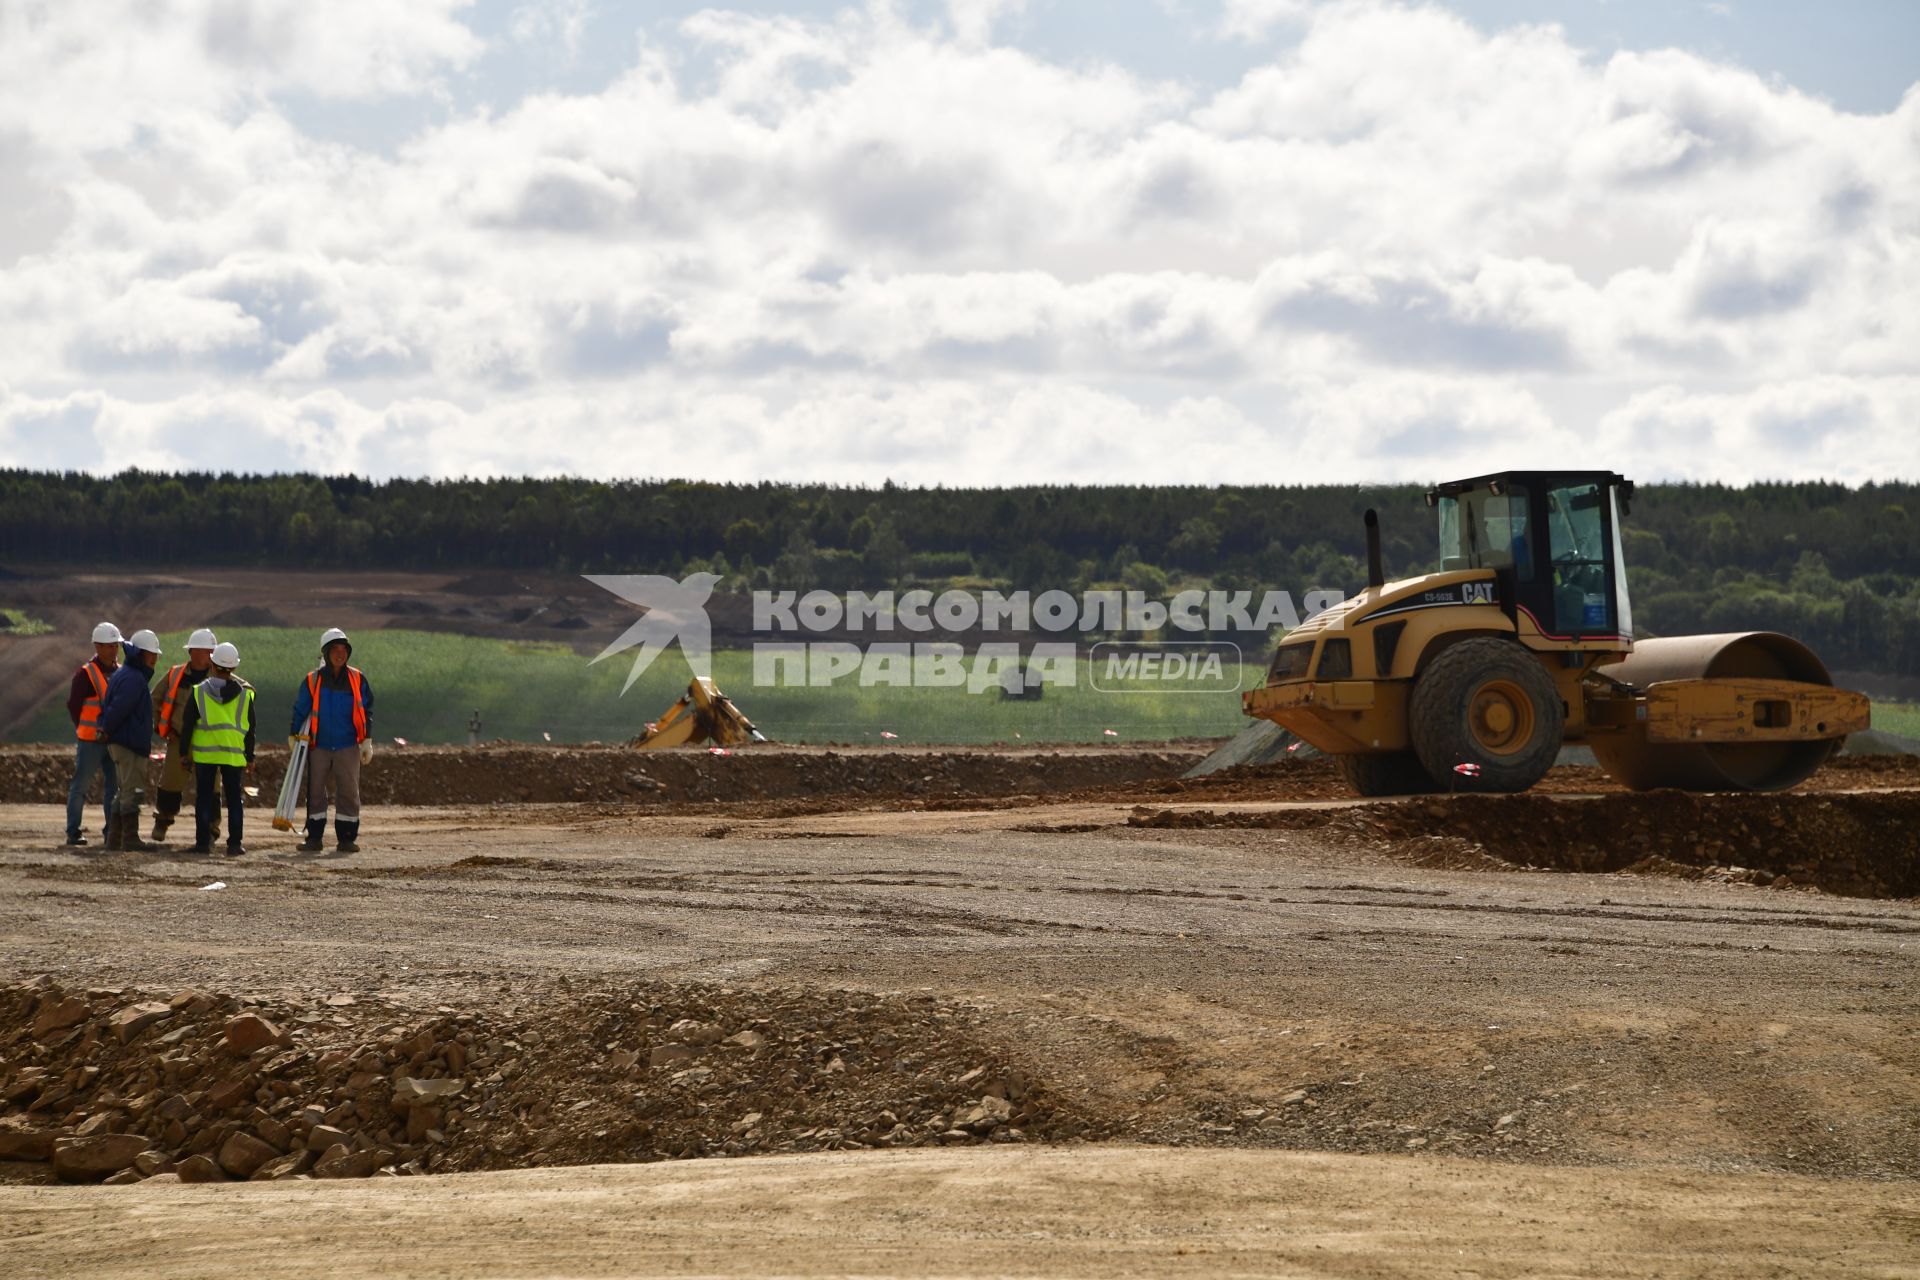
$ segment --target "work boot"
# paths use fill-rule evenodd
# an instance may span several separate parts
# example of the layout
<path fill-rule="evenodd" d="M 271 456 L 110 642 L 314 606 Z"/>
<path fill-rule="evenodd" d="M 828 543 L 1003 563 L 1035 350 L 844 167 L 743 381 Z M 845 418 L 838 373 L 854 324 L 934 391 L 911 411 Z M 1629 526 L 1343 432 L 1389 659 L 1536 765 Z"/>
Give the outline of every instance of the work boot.
<path fill-rule="evenodd" d="M 151 839 L 156 843 L 163 840 L 173 821 L 173 816 L 156 811 Z"/>
<path fill-rule="evenodd" d="M 140 815 L 137 809 L 122 816 L 121 845 L 122 851 L 145 852 L 155 852 L 160 847 L 142 839 L 139 832 Z"/>
<path fill-rule="evenodd" d="M 229 857 L 244 856 L 247 852 L 246 848 L 239 841 L 229 841 L 226 847 L 225 854 Z"/>
<path fill-rule="evenodd" d="M 87 847 L 90 843 L 84 833 L 77 832 L 67 835 L 65 842 L 66 847 Z"/>
<path fill-rule="evenodd" d="M 357 833 L 360 825 L 358 821 L 350 821 L 336 820 L 335 827 L 337 850 L 342 853 L 351 853 L 358 852 Z"/>
<path fill-rule="evenodd" d="M 123 849 L 122 836 L 125 829 L 125 820 L 123 815 L 117 811 L 109 815 L 104 850 L 110 852 L 119 852 Z"/>
<path fill-rule="evenodd" d="M 306 835 L 304 841 L 297 847 L 300 852 L 321 852 L 323 845 L 323 839 L 325 828 L 325 821 L 323 817 L 317 820 L 309 819 L 306 825 Z"/>
<path fill-rule="evenodd" d="M 208 855 L 213 851 L 210 842 L 198 841 L 190 848 L 189 852 L 196 855 Z"/>

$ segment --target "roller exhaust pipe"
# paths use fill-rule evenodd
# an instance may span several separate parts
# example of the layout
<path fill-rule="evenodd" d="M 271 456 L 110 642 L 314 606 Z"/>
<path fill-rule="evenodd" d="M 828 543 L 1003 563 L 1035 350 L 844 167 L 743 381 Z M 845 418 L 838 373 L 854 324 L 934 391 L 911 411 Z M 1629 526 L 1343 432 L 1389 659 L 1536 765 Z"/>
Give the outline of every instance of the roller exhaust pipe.
<path fill-rule="evenodd" d="M 1368 508 L 1363 516 L 1366 530 L 1368 584 L 1369 588 L 1378 588 L 1384 585 L 1384 576 L 1378 514 L 1374 509 Z"/>

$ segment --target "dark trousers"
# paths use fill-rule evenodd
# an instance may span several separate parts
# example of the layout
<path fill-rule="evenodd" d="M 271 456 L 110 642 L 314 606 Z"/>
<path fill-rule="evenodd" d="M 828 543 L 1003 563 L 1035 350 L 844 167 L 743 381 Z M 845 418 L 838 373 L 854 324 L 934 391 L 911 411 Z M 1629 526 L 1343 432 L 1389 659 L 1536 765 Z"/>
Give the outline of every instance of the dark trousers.
<path fill-rule="evenodd" d="M 194 767 L 195 781 L 194 812 L 197 846 L 208 846 L 212 840 L 215 821 L 215 775 L 223 792 L 228 816 L 227 835 L 229 847 L 242 843 L 244 814 L 242 782 L 244 770 L 239 766 L 196 763 Z"/>
<path fill-rule="evenodd" d="M 117 780 L 106 741 L 76 741 L 75 771 L 68 794 L 66 834 L 70 841 L 82 834 L 86 798 L 94 775 L 97 771 L 104 778 L 104 806 L 107 813 L 111 813 L 115 805 Z"/>

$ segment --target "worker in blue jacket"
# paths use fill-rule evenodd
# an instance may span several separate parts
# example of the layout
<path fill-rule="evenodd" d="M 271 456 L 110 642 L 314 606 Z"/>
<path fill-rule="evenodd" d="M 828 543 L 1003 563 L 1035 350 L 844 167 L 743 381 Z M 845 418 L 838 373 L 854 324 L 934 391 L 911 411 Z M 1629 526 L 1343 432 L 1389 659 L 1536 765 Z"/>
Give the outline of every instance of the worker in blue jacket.
<path fill-rule="evenodd" d="M 323 665 L 301 681 L 294 702 L 288 747 L 304 739 L 309 745 L 306 838 L 299 847 L 304 853 L 321 850 L 330 800 L 334 810 L 337 850 L 342 853 L 356 852 L 360 817 L 360 768 L 372 758 L 371 723 L 373 691 L 363 672 L 349 665 L 352 647 L 344 631 L 334 627 L 323 634 L 320 646 Z"/>
<path fill-rule="evenodd" d="M 145 629 L 134 632 L 124 643 L 125 660 L 107 683 L 98 722 L 115 772 L 114 808 L 110 816 L 105 848 L 109 851 L 151 851 L 158 847 L 140 839 L 139 830 L 141 800 L 144 794 L 153 735 L 153 706 L 150 684 L 161 648 L 155 633 Z"/>

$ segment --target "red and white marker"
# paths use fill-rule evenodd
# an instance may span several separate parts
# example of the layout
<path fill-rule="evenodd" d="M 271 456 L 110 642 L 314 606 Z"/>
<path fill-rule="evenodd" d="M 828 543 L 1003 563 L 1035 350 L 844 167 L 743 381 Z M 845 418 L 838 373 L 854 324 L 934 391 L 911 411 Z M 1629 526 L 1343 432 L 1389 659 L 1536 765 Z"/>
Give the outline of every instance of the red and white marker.
<path fill-rule="evenodd" d="M 1482 771 L 1479 764 L 1471 762 L 1465 762 L 1454 765 L 1453 771 L 1463 776 L 1470 777 L 1479 777 Z"/>

